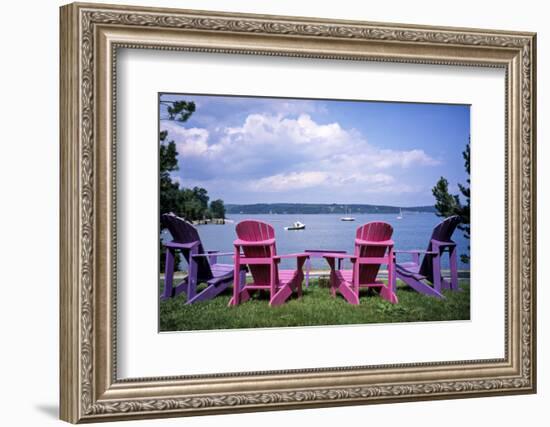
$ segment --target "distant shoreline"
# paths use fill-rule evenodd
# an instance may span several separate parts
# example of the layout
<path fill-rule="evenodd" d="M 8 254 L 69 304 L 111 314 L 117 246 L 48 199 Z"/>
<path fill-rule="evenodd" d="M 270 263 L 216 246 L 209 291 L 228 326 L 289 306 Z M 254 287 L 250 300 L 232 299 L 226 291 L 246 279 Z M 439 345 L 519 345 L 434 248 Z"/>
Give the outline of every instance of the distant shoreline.
<path fill-rule="evenodd" d="M 236 214 L 329 214 L 342 215 L 365 214 L 384 214 L 411 213 L 435 213 L 436 209 L 433 205 L 427 206 L 412 206 L 406 207 L 383 205 L 361 204 L 319 204 L 297 203 L 259 203 L 255 204 L 226 204 L 225 206 L 227 215 Z"/>

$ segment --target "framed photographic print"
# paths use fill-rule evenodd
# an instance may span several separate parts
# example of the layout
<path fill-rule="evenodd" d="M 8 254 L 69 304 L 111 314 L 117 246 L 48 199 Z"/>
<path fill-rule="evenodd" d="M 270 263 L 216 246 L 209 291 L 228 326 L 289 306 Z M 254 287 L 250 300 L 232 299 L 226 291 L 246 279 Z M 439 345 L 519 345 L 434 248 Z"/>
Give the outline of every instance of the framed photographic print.
<path fill-rule="evenodd" d="M 536 392 L 536 326 L 535 34 L 528 33 L 88 4 L 71 4 L 61 8 L 61 419 L 74 422 L 177 416 Z"/>

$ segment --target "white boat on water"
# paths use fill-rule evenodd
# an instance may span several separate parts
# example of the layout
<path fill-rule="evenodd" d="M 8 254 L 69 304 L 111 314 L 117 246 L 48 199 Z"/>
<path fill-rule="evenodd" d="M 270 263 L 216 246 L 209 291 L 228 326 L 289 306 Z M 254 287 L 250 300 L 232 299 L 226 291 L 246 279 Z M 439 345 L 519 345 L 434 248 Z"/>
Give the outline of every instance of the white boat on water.
<path fill-rule="evenodd" d="M 402 210 L 400 207 L 400 210 L 399 215 L 395 218 L 397 219 L 401 219 L 403 218 L 402 214 Z"/>
<path fill-rule="evenodd" d="M 341 221 L 355 221 L 355 218 L 351 216 L 349 216 L 348 209 L 346 209 L 346 213 L 347 215 L 343 217 L 340 218 Z"/>
<path fill-rule="evenodd" d="M 296 230 L 302 230 L 306 228 L 305 224 L 302 223 L 298 221 L 295 221 L 292 226 L 284 227 L 284 229 L 289 231 Z"/>

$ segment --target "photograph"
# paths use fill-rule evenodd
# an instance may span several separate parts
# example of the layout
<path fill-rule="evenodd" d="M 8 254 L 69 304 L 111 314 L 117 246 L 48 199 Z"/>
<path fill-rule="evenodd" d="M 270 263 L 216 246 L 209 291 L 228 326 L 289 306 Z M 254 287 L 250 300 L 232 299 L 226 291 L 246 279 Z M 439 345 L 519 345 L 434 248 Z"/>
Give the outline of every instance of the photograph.
<path fill-rule="evenodd" d="M 158 94 L 159 158 L 159 332 L 348 325 L 380 323 L 458 321 L 470 321 L 470 143 L 470 105 L 369 100 L 313 99 L 163 92 Z"/>

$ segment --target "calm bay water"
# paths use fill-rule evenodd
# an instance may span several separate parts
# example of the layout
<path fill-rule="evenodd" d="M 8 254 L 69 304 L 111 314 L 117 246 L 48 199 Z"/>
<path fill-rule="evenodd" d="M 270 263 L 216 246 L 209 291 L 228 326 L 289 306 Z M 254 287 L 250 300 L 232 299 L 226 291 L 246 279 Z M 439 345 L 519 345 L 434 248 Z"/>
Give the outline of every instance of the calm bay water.
<path fill-rule="evenodd" d="M 373 221 L 383 221 L 392 225 L 394 229 L 393 238 L 396 249 L 406 250 L 417 249 L 425 250 L 433 228 L 442 220 L 434 214 L 428 213 L 413 213 L 403 212 L 403 219 L 397 219 L 395 214 L 354 214 L 355 222 L 346 222 L 340 221 L 341 215 L 319 214 L 281 215 L 229 215 L 226 225 L 198 225 L 197 227 L 206 250 L 219 250 L 223 252 L 233 252 L 233 240 L 236 238 L 235 225 L 245 219 L 256 219 L 270 223 L 275 230 L 277 253 L 281 254 L 301 252 L 308 249 L 344 250 L 352 254 L 356 229 L 363 224 Z M 467 253 L 468 245 L 468 240 L 463 237 L 463 233 L 457 229 L 452 237 L 458 247 L 458 254 Z M 288 231 L 283 228 L 292 225 L 296 220 L 306 224 L 306 230 Z M 312 267 L 318 269 L 329 269 L 324 259 L 313 258 Z M 282 266 L 288 268 L 295 266 L 295 259 L 282 261 Z M 469 265 L 461 262 L 459 257 L 459 269 L 469 269 Z M 402 255 L 397 260 L 408 260 L 410 256 Z M 232 258 L 228 257 L 219 261 L 230 263 Z M 448 257 L 444 256 L 444 267 L 448 266 Z"/>

